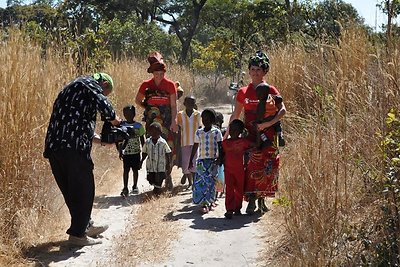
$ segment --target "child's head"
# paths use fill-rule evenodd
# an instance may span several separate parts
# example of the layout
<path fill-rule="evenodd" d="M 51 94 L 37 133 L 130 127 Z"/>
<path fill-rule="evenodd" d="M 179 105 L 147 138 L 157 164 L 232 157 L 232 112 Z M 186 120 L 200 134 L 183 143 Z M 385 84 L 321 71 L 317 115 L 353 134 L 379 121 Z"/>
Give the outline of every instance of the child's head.
<path fill-rule="evenodd" d="M 206 109 L 201 113 L 202 123 L 205 127 L 211 127 L 215 122 L 216 117 L 215 115 L 215 111 L 212 109 Z"/>
<path fill-rule="evenodd" d="M 222 124 L 224 123 L 224 118 L 222 113 L 220 112 L 216 112 L 216 120 L 215 122 L 216 126 L 219 126 L 217 127 L 222 128 Z"/>
<path fill-rule="evenodd" d="M 268 84 L 264 83 L 261 83 L 257 85 L 256 88 L 255 88 L 258 100 L 266 100 L 268 98 L 269 92 L 269 88 Z"/>
<path fill-rule="evenodd" d="M 196 100 L 194 96 L 186 96 L 184 100 L 184 103 L 183 103 L 186 108 L 186 110 L 191 111 L 195 108 L 196 104 Z"/>
<path fill-rule="evenodd" d="M 238 138 L 244 131 L 245 127 L 244 123 L 240 120 L 238 119 L 234 119 L 229 125 L 229 133 L 232 138 Z"/>
<path fill-rule="evenodd" d="M 126 120 L 129 121 L 133 121 L 134 118 L 136 114 L 135 107 L 132 105 L 128 105 L 123 108 L 123 114 Z"/>
<path fill-rule="evenodd" d="M 162 131 L 161 128 L 162 128 L 161 124 L 157 122 L 152 122 L 154 123 L 151 123 L 148 129 L 148 132 L 150 136 L 154 139 L 158 139 L 160 136 Z"/>

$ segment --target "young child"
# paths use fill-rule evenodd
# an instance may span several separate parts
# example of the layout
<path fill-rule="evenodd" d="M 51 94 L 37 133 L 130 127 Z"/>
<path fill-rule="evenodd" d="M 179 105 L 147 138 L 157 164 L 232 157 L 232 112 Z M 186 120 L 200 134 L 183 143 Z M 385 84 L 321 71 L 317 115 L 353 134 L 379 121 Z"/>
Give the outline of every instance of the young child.
<path fill-rule="evenodd" d="M 161 137 L 161 124 L 157 122 L 152 122 L 148 129 L 148 133 L 150 137 L 146 140 L 142 150 L 142 163 L 148 156 L 148 160 L 146 161 L 147 179 L 150 184 L 154 186 L 153 193 L 157 196 L 161 194 L 161 189 L 163 181 L 170 174 L 172 169 L 172 165 L 171 150 L 166 140 Z"/>
<path fill-rule="evenodd" d="M 244 192 L 245 171 L 244 164 L 244 153 L 254 145 L 247 139 L 240 136 L 244 133 L 245 125 L 241 120 L 235 119 L 229 125 L 230 138 L 226 139 L 222 142 L 223 151 L 222 158 L 224 165 L 226 191 L 225 202 L 226 211 L 225 216 L 227 219 L 231 219 L 233 215 L 241 215 L 241 211 Z"/>
<path fill-rule="evenodd" d="M 194 143 L 195 136 L 196 130 L 200 128 L 200 124 L 201 114 L 194 107 L 196 104 L 196 100 L 194 96 L 185 96 L 184 102 L 185 110 L 178 112 L 177 119 L 178 124 L 180 128 L 180 132 L 181 140 L 180 138 L 181 150 L 181 164 L 183 176 L 182 175 L 181 183 L 182 185 L 186 183 L 186 180 L 188 180 L 188 189 L 192 187 L 193 182 L 193 178 L 195 171 L 195 167 L 189 168 L 189 161 Z M 192 161 L 193 167 L 197 159 L 197 153 L 193 157 Z"/>
<path fill-rule="evenodd" d="M 212 205 L 215 200 L 215 196 L 216 192 L 215 188 L 215 184 L 218 168 L 218 160 L 221 148 L 222 134 L 220 130 L 213 125 L 215 122 L 215 112 L 211 109 L 205 109 L 201 114 L 202 123 L 204 126 L 196 131 L 194 143 L 191 154 L 189 164 L 189 168 L 193 168 L 193 159 L 198 151 L 198 155 L 197 164 L 193 187 L 193 204 L 201 204 L 201 213 L 207 213 L 213 209 Z"/>
<path fill-rule="evenodd" d="M 265 83 L 260 83 L 256 88 L 256 92 L 259 102 L 257 106 L 256 112 L 257 116 L 257 123 L 269 121 L 273 119 L 277 112 L 276 104 L 282 103 L 282 97 L 279 95 L 269 95 L 269 85 Z M 257 148 L 261 148 L 264 145 L 271 145 L 273 142 L 273 140 L 269 140 L 266 134 L 262 132 L 258 132 L 257 136 L 256 145 Z M 285 146 L 285 141 L 283 137 L 282 129 L 280 120 L 272 126 L 278 136 L 278 140 L 279 146 Z"/>
<path fill-rule="evenodd" d="M 221 161 L 220 164 L 218 168 L 218 174 L 216 184 L 216 201 L 218 197 L 221 198 L 222 198 L 225 192 L 225 185 L 224 170 L 224 166 Z M 216 119 L 215 126 L 221 130 L 222 136 L 224 136 L 226 132 L 226 127 L 223 127 L 224 119 L 223 114 L 220 112 L 216 112 Z M 219 197 L 218 195 L 219 192 Z"/>
<path fill-rule="evenodd" d="M 129 173 L 132 168 L 133 175 L 133 180 L 132 193 L 135 194 L 139 193 L 137 186 L 138 180 L 138 172 L 141 167 L 141 161 L 140 157 L 141 147 L 144 143 L 145 130 L 142 124 L 134 120 L 136 114 L 134 105 L 128 105 L 123 108 L 123 114 L 126 121 L 121 122 L 121 126 L 125 126 L 133 128 L 133 133 L 131 133 L 131 137 L 123 142 L 120 148 L 120 157 L 123 161 L 123 188 L 120 196 L 126 197 L 128 194 L 128 185 Z"/>

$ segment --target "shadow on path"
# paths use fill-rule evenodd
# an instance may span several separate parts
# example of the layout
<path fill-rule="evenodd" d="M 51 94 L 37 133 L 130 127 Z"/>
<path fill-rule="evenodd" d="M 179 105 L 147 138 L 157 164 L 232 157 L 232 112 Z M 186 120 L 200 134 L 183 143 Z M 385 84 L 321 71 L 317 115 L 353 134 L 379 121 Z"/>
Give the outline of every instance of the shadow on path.
<path fill-rule="evenodd" d="M 51 242 L 41 244 L 36 246 L 29 247 L 23 251 L 24 257 L 34 262 L 34 266 L 49 266 L 53 262 L 57 262 L 64 261 L 70 258 L 75 258 L 79 256 L 85 252 L 79 251 L 82 247 L 73 247 L 69 246 L 66 240 L 61 241 Z"/>
<path fill-rule="evenodd" d="M 249 227 L 250 223 L 255 223 L 259 221 L 262 213 L 257 212 L 252 215 L 243 215 L 235 216 L 229 220 L 224 217 L 206 217 L 200 213 L 198 206 L 192 205 L 187 205 L 182 208 L 176 211 L 177 212 L 172 211 L 165 215 L 164 218 L 166 220 L 170 220 L 174 221 L 179 220 L 190 220 L 193 222 L 189 227 L 193 229 L 205 230 L 217 232 L 229 230 L 239 229 L 243 227 Z M 209 214 L 213 216 L 213 210 Z"/>

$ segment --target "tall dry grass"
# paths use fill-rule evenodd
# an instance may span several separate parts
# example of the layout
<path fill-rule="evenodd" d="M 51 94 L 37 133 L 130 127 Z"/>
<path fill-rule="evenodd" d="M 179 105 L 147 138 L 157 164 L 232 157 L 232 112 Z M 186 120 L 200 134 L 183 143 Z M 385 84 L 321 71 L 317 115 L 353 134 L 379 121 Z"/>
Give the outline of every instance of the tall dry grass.
<path fill-rule="evenodd" d="M 19 31 L 11 31 L 8 36 L 0 45 L 0 59 L 3 63 L 0 67 L 0 118 L 1 124 L 0 137 L 0 265 L 9 265 L 22 260 L 21 252 L 26 247 L 64 237 L 69 220 L 68 212 L 52 176 L 49 165 L 42 155 L 44 144 L 44 139 L 53 103 L 57 95 L 64 85 L 77 76 L 86 74 L 77 72 L 73 61 L 67 55 L 63 55 L 56 51 L 46 51 L 45 55 L 38 46 L 23 37 Z M 110 73 L 115 81 L 115 93 L 111 94 L 110 98 L 118 114 L 122 117 L 122 108 L 127 104 L 134 104 L 134 100 L 138 87 L 143 80 L 149 79 L 150 75 L 146 71 L 148 62 L 132 60 L 122 60 L 108 63 L 103 71 Z M 111 180 L 110 168 L 121 165 L 115 151 L 102 149 L 94 146 L 92 154 L 95 166 L 96 187 L 106 186 L 117 182 Z M 193 81 L 189 72 L 181 67 L 169 65 L 167 76 L 174 80 L 179 80 L 184 88 L 188 88 L 185 93 L 190 93 Z M 137 120 L 141 120 L 141 109 L 137 113 Z M 102 122 L 97 123 L 97 133 Z"/>
<path fill-rule="evenodd" d="M 284 97 L 288 112 L 283 124 L 289 144 L 283 152 L 281 171 L 281 202 L 285 209 L 285 216 L 290 264 L 294 266 L 348 265 L 358 261 L 363 248 L 357 236 L 360 228 L 371 226 L 380 214 L 376 208 L 379 198 L 370 187 L 383 169 L 378 149 L 379 139 L 377 132 L 384 130 L 384 118 L 389 108 L 399 106 L 398 67 L 400 57 L 397 48 L 388 57 L 383 49 L 374 45 L 362 31 L 351 30 L 344 33 L 338 46 L 319 44 L 306 48 L 302 45 L 293 45 L 269 50 L 272 66 L 267 81 L 276 85 Z M 69 58 L 49 50 L 44 58 L 41 50 L 17 33 L 12 33 L 6 41 L 0 43 L 0 58 L 3 63 L 0 67 L 0 115 L 1 119 L 0 140 L 0 265 L 11 264 L 20 259 L 21 248 L 50 240 L 56 235 L 63 235 L 68 222 L 68 216 L 60 194 L 54 182 L 47 163 L 42 156 L 44 137 L 54 99 L 62 87 L 77 75 L 74 64 Z M 139 84 L 150 76 L 146 73 L 147 62 L 133 60 L 122 60 L 109 63 L 105 70 L 113 76 L 115 83 L 115 93 L 110 96 L 118 115 L 126 104 L 133 103 Z M 95 146 L 93 151 L 95 166 L 96 183 L 112 183 L 106 174 L 117 160 L 113 151 L 105 151 Z M 168 65 L 167 77 L 180 81 L 187 94 L 193 93 L 199 86 L 194 84 L 195 79 L 186 69 Z M 136 112 L 139 120 L 141 109 Z"/>
<path fill-rule="evenodd" d="M 284 150 L 280 176 L 281 186 L 280 203 L 286 206 L 285 219 L 289 240 L 291 266 L 321 266 L 357 264 L 364 249 L 358 236 L 364 227 L 374 225 L 380 216 L 376 204 L 381 196 L 374 194 L 371 188 L 383 169 L 379 149 L 380 138 L 376 133 L 384 131 L 384 118 L 391 107 L 399 107 L 398 68 L 399 57 L 398 50 L 388 56 L 380 47 L 374 46 L 362 30 L 353 29 L 345 31 L 337 47 L 319 44 L 307 49 L 302 46 L 294 46 L 278 48 L 271 52 L 272 69 L 270 77 L 271 84 L 277 84 L 283 94 L 288 111 L 284 124 L 290 144 Z"/>

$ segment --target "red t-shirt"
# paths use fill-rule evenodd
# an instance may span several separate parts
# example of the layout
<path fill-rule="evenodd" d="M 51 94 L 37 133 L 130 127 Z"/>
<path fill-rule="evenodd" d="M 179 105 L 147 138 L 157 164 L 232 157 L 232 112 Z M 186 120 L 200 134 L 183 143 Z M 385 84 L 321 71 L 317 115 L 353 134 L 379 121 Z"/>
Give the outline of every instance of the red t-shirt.
<path fill-rule="evenodd" d="M 242 104 L 244 108 L 244 121 L 246 129 L 249 131 L 249 139 L 255 142 L 256 138 L 256 132 L 253 123 L 257 118 L 256 111 L 258 103 L 259 102 L 256 94 L 256 90 L 251 82 L 248 86 L 243 87 L 239 90 L 236 98 L 238 102 Z M 273 86 L 269 85 L 270 89 L 269 94 L 272 95 L 280 95 L 279 91 Z"/>
<path fill-rule="evenodd" d="M 177 94 L 177 92 L 176 87 L 174 82 L 166 78 L 163 78 L 160 83 L 159 86 L 156 85 L 154 79 L 146 80 L 140 85 L 139 89 L 139 93 L 140 93 L 146 96 L 147 92 L 151 91 L 151 95 L 148 96 L 147 103 L 150 105 L 170 105 L 170 95 L 173 94 Z"/>
<path fill-rule="evenodd" d="M 252 147 L 252 143 L 247 139 L 243 138 L 237 139 L 226 139 L 222 141 L 222 145 L 224 153 L 224 167 L 225 171 L 228 170 L 233 173 L 242 172 L 244 169 L 244 162 L 243 157 L 246 150 Z"/>

